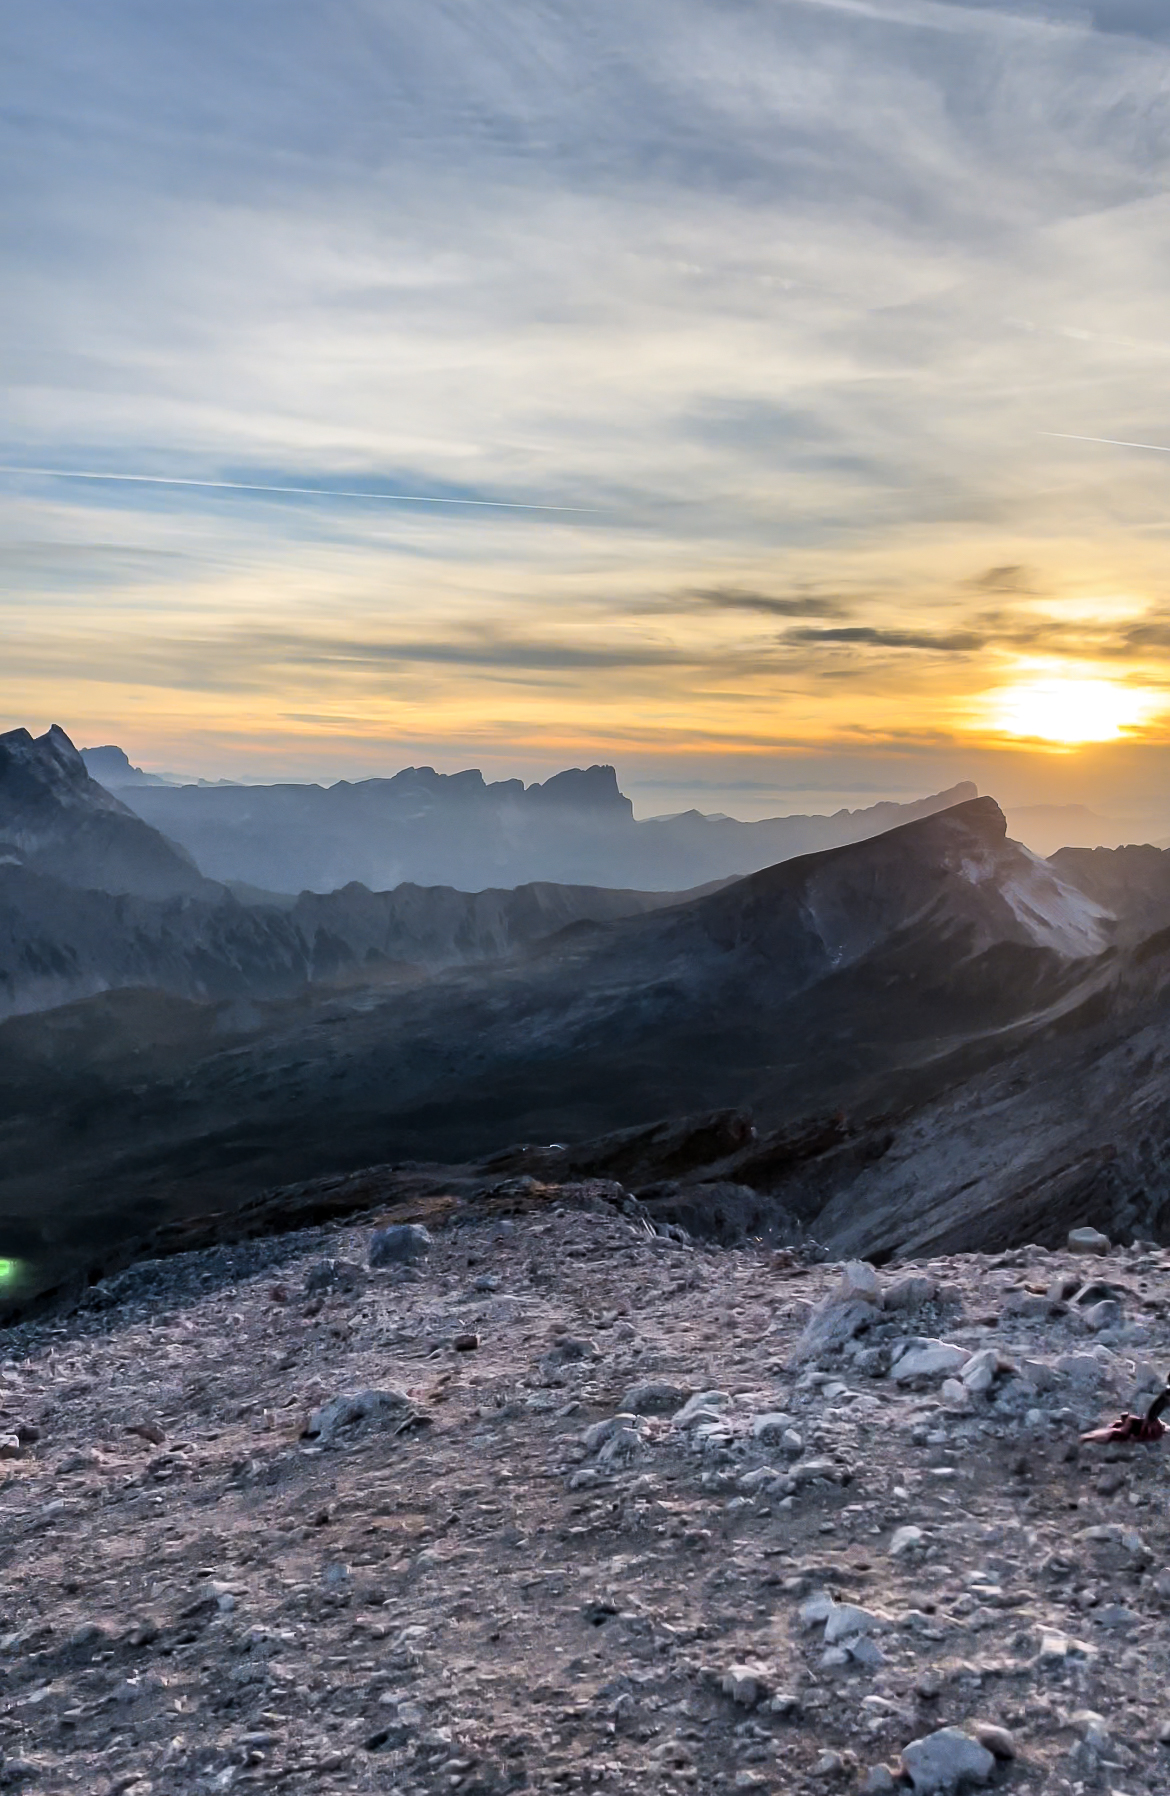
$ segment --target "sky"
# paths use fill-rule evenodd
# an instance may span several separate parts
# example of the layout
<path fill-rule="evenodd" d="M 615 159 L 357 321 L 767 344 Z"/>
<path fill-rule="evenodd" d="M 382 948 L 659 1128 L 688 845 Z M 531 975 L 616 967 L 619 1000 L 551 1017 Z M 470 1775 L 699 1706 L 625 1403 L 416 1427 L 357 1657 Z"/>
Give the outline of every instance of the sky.
<path fill-rule="evenodd" d="M 138 0 L 0 0 L 0 728 L 62 724 L 80 745 L 117 741 L 143 766 L 249 779 L 365 777 L 420 763 L 538 779 L 566 765 L 612 761 L 643 815 L 696 804 L 745 816 L 909 796 L 967 777 L 1012 803 L 1082 801 L 1111 814 L 1170 814 L 1170 192 L 1170 10 L 1163 0 L 1000 6 L 981 0 L 336 0 L 204 0 L 195 8 Z"/>

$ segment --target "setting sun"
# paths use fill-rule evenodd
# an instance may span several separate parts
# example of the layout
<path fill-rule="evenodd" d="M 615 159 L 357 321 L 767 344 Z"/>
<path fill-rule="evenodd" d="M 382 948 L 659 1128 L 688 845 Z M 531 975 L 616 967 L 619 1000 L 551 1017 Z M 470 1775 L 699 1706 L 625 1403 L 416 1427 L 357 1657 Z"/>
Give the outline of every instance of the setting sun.
<path fill-rule="evenodd" d="M 1159 702 L 1155 694 L 1102 679 L 1081 679 L 1056 677 L 1028 679 L 988 695 L 987 719 L 992 728 L 1012 736 L 1069 745 L 1116 740 L 1146 721 Z"/>

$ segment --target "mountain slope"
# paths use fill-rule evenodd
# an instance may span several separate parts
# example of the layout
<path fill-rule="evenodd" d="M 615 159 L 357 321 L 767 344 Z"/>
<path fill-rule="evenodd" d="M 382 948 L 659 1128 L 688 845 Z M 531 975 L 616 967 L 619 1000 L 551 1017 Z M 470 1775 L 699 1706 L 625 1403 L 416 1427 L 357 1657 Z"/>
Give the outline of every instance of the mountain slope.
<path fill-rule="evenodd" d="M 304 894 L 290 905 L 244 904 L 223 888 L 205 881 L 203 898 L 147 899 L 75 887 L 14 865 L 0 865 L 0 1017 L 37 1011 L 106 991 L 134 986 L 198 1000 L 291 998 L 312 982 L 369 983 L 397 971 L 466 965 L 507 956 L 567 927 L 605 921 L 674 904 L 678 896 L 544 885 L 472 894 L 408 886 L 378 894 L 357 885 L 329 895 Z"/>
<path fill-rule="evenodd" d="M 1119 939 L 1138 941 L 1170 924 L 1170 851 L 1147 845 L 1131 845 L 1114 848 L 1062 848 L 1049 861 L 1060 877 L 1117 917 Z"/>
<path fill-rule="evenodd" d="M 167 898 L 205 893 L 208 885 L 187 852 L 149 826 L 89 776 L 84 762 L 63 730 L 56 725 L 36 740 L 23 728 L 0 734 L 0 863 L 14 864 L 77 887 L 149 898 Z"/>
<path fill-rule="evenodd" d="M 10 1116 L 8 1173 L 0 1183 L 0 1208 L 35 1225 L 49 1168 L 64 1213 L 140 1230 L 145 1218 L 233 1206 L 261 1187 L 393 1159 L 463 1160 L 517 1140 L 562 1141 L 689 1110 L 748 1104 L 767 1128 L 819 1111 L 924 1104 L 975 1065 L 992 1065 L 1098 988 L 1116 959 L 1103 910 L 1006 837 L 1002 813 L 983 798 L 864 843 L 787 863 L 689 903 L 547 937 L 524 956 L 442 973 L 424 981 L 279 1007 L 216 1052 L 198 1048 L 174 1070 L 144 1084 L 141 1059 L 71 1064 L 60 1038 L 40 1063 L 26 1028 L 0 1027 L 0 1078 Z"/>

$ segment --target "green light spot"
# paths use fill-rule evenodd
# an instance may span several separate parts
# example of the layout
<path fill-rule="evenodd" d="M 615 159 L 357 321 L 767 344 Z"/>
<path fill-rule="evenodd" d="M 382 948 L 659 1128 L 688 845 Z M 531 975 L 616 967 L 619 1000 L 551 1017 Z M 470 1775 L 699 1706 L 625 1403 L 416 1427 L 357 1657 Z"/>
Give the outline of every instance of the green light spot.
<path fill-rule="evenodd" d="M 14 1259 L 0 1258 L 0 1291 L 16 1282 L 20 1271 L 20 1262 Z"/>

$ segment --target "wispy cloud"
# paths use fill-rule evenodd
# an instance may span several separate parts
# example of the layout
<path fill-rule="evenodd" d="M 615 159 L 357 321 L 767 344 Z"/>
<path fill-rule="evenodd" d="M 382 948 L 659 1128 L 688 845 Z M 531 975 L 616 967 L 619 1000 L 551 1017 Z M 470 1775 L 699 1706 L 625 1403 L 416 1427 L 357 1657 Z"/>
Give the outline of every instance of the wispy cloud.
<path fill-rule="evenodd" d="M 837 644 L 885 649 L 904 649 L 925 651 L 942 654 L 966 654 L 982 648 L 986 637 L 967 631 L 958 631 L 947 634 L 881 629 L 870 626 L 848 626 L 828 629 L 801 628 L 787 632 L 784 641 L 802 644 Z"/>
<path fill-rule="evenodd" d="M 683 596 L 715 610 L 756 613 L 774 617 L 836 617 L 846 614 L 850 607 L 839 599 L 812 593 L 807 594 L 777 595 L 729 586 L 696 590 Z"/>

